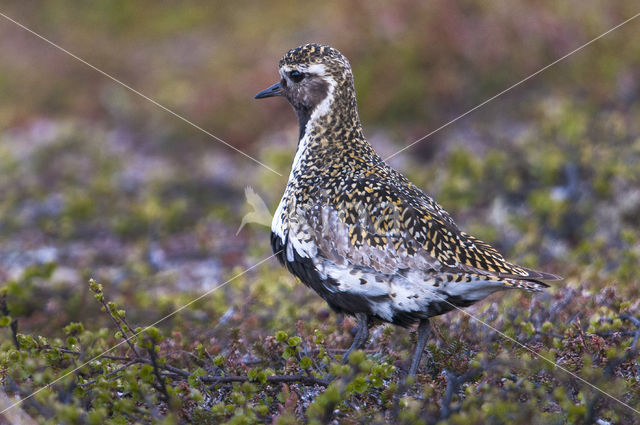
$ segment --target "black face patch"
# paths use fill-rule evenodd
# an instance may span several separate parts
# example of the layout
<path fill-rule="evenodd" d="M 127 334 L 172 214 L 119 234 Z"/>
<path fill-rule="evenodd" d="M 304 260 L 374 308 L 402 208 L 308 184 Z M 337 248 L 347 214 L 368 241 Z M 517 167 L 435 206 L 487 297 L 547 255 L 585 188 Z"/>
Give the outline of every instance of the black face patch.
<path fill-rule="evenodd" d="M 329 84 L 322 78 L 315 76 L 311 76 L 296 84 L 291 84 L 286 87 L 285 96 L 289 101 L 295 110 L 298 117 L 300 130 L 299 138 L 303 138 L 306 125 L 316 107 L 326 98 L 329 90 Z"/>

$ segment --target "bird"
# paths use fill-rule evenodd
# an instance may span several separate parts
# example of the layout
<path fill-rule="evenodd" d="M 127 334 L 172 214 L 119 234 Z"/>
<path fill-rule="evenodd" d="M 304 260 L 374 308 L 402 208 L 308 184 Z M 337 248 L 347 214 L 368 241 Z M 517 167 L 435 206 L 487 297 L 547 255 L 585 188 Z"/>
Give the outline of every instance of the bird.
<path fill-rule="evenodd" d="M 297 148 L 284 193 L 273 217 L 270 236 L 271 246 L 280 263 L 327 302 L 335 312 L 356 317 L 354 341 L 343 357 L 344 362 L 354 350 L 362 348 L 368 339 L 370 326 L 383 321 L 406 328 L 417 324 L 417 342 L 407 376 L 416 376 L 430 331 L 430 318 L 471 305 L 497 291 L 515 289 L 537 292 L 549 286 L 544 280 L 561 280 L 559 276 L 526 268 L 509 262 L 492 246 L 460 230 L 448 213 L 428 195 L 383 160 L 365 138 L 358 113 L 353 74 L 349 60 L 332 46 L 310 43 L 289 50 L 278 63 L 279 81 L 256 94 L 254 98 L 285 97 L 297 114 L 299 130 Z"/>

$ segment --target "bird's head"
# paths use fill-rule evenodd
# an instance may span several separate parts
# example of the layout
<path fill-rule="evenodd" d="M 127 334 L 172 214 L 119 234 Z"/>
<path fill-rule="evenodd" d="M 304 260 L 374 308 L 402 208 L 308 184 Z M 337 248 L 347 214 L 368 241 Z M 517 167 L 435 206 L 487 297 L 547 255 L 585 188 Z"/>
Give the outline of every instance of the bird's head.
<path fill-rule="evenodd" d="M 355 108 L 355 98 L 352 72 L 348 60 L 337 50 L 329 46 L 316 44 L 308 44 L 289 50 L 279 62 L 280 81 L 255 95 L 256 99 L 278 96 L 283 96 L 290 102 L 298 116 L 301 128 L 301 137 L 307 123 L 327 114 L 330 110 L 334 100 L 339 98 Z"/>

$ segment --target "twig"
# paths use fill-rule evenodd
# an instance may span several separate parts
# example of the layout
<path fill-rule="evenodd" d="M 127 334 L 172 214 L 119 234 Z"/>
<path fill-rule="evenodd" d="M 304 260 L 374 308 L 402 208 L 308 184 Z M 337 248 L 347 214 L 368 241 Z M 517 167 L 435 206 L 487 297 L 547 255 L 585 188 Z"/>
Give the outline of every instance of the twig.
<path fill-rule="evenodd" d="M 441 420 L 447 420 L 454 411 L 460 409 L 452 409 L 451 404 L 453 397 L 459 390 L 461 385 L 464 383 L 474 379 L 475 377 L 484 372 L 485 368 L 475 368 L 471 369 L 461 376 L 457 376 L 452 372 L 448 370 L 444 370 L 445 376 L 447 381 L 447 385 L 441 407 Z"/>
<path fill-rule="evenodd" d="M 634 337 L 628 351 L 622 356 L 616 359 L 612 359 L 603 370 L 605 376 L 613 376 L 616 367 L 637 356 L 638 341 L 640 340 L 640 320 L 628 314 L 622 314 L 618 316 L 622 320 L 627 320 L 636 326 L 636 330 L 630 333 L 634 335 Z M 602 398 L 600 393 L 596 393 L 587 404 L 587 414 L 585 420 L 585 424 L 591 424 L 596 422 L 596 418 L 600 408 L 598 404 Z"/>
<path fill-rule="evenodd" d="M 306 385 L 313 385 L 328 386 L 331 381 L 314 377 L 312 376 L 298 374 L 296 375 L 272 375 L 267 377 L 267 382 L 272 383 L 296 383 Z M 203 383 L 217 384 L 237 382 L 247 382 L 251 379 L 247 376 L 227 375 L 229 376 L 203 376 L 199 378 Z"/>
<path fill-rule="evenodd" d="M 20 349 L 19 342 L 17 337 L 18 329 L 18 323 L 17 319 L 13 318 L 10 323 L 10 327 L 12 334 L 13 343 L 18 350 Z M 7 294 L 3 293 L 0 297 L 0 312 L 3 314 L 1 315 L 10 317 L 10 311 L 8 308 L 7 299 Z"/>
<path fill-rule="evenodd" d="M 391 413 L 391 417 L 394 422 L 398 422 L 399 415 L 400 411 L 400 398 L 404 395 L 408 388 L 406 380 L 406 376 L 402 377 L 394 394 L 393 399 L 393 404 Z"/>
<path fill-rule="evenodd" d="M 109 378 L 116 375 L 116 374 L 129 367 L 139 362 L 135 360 L 133 360 L 121 366 L 105 375 L 104 378 Z M 79 385 L 79 387 L 84 387 L 88 386 L 97 382 L 97 379 L 94 379 Z"/>
<path fill-rule="evenodd" d="M 138 393 L 141 398 L 144 402 L 147 407 L 148 407 L 152 417 L 157 420 L 161 418 L 161 415 L 156 405 L 150 401 L 148 397 L 143 392 L 139 386 L 138 389 Z"/>
<path fill-rule="evenodd" d="M 111 355 L 104 355 L 101 357 L 112 360 L 128 362 L 112 372 L 106 377 L 112 376 L 130 366 L 137 363 L 151 364 L 154 368 L 155 375 L 161 383 L 165 386 L 164 376 L 179 379 L 189 378 L 192 374 L 185 370 L 172 366 L 168 364 L 160 365 L 156 362 L 157 356 L 150 348 L 149 353 L 150 357 L 134 357 Z M 310 375 L 295 374 L 297 375 L 272 375 L 267 377 L 267 382 L 272 384 L 283 383 L 295 383 L 303 385 L 312 385 L 327 386 L 331 383 L 332 379 L 323 379 Z M 236 375 L 229 375 L 225 376 L 202 376 L 198 379 L 204 383 L 213 385 L 237 382 L 248 382 L 252 380 L 248 376 Z M 78 356 L 82 354 L 81 352 L 64 348 L 54 347 L 48 345 L 39 347 L 44 350 L 58 350 L 61 352 Z M 96 382 L 96 380 L 91 380 L 79 386 L 86 387 Z M 157 389 L 167 396 L 166 385 L 163 392 L 161 387 Z M 164 373 L 160 373 L 160 370 L 171 373 L 171 377 Z"/>
<path fill-rule="evenodd" d="M 561 334 L 559 334 L 552 332 L 548 332 L 539 330 L 535 330 L 536 334 L 545 336 L 549 336 L 554 338 L 563 339 L 561 340 L 566 339 L 566 336 Z"/>
<path fill-rule="evenodd" d="M 161 368 L 169 371 L 178 375 L 184 376 L 185 377 L 189 377 L 191 374 L 187 371 L 177 368 L 167 364 L 163 365 Z"/>
<path fill-rule="evenodd" d="M 560 300 L 551 307 L 550 306 L 549 312 L 548 321 L 552 322 L 558 312 L 563 311 L 567 305 L 572 302 L 575 298 L 575 289 L 571 289 L 567 291 L 562 300 Z"/>
<path fill-rule="evenodd" d="M 637 333 L 634 331 L 606 331 L 602 332 L 594 332 L 593 334 L 604 338 L 608 337 L 619 336 L 629 336 L 634 335 Z"/>
<path fill-rule="evenodd" d="M 153 367 L 154 373 L 158 382 L 158 384 L 156 389 L 162 393 L 165 398 L 165 400 L 169 405 L 170 397 L 168 391 L 166 387 L 166 382 L 160 371 L 160 368 L 157 362 L 157 356 L 155 352 L 155 344 L 152 343 L 150 347 L 148 348 L 148 352 L 150 357 L 150 361 Z"/>
<path fill-rule="evenodd" d="M 49 345 L 42 345 L 37 348 L 44 350 L 57 350 L 63 353 L 69 354 L 80 356 L 84 353 L 76 350 L 72 350 L 61 347 L 56 347 Z M 133 357 L 135 358 L 125 356 L 109 355 L 104 354 L 100 357 L 111 360 L 122 361 L 133 361 L 137 359 L 144 359 L 141 357 Z"/>
<path fill-rule="evenodd" d="M 146 420 L 142 419 L 142 417 L 137 417 L 125 411 L 121 411 L 120 413 L 125 416 L 131 419 L 132 423 L 141 423 L 147 425 L 151 425 L 151 422 L 150 422 Z M 143 415 L 146 413 L 144 412 L 140 412 L 140 411 L 138 413 Z"/>
<path fill-rule="evenodd" d="M 587 412 L 584 423 L 588 425 L 592 424 L 596 422 L 596 416 L 599 410 L 598 406 L 601 396 L 599 393 L 594 395 L 588 402 L 586 408 L 587 406 Z"/>
<path fill-rule="evenodd" d="M 99 300 L 112 320 L 121 332 L 122 336 L 129 346 L 137 358 L 139 355 L 136 350 L 134 345 L 122 327 L 119 320 L 115 317 L 113 313 L 104 299 L 105 298 L 100 298 Z"/>
<path fill-rule="evenodd" d="M 627 320 L 631 322 L 637 329 L 633 332 L 634 337 L 627 353 L 624 356 L 611 360 L 604 370 L 605 375 L 613 375 L 614 369 L 621 364 L 635 357 L 638 353 L 637 349 L 640 338 L 640 320 L 630 315 L 626 314 L 622 314 L 618 316 L 622 320 Z"/>
<path fill-rule="evenodd" d="M 630 315 L 626 314 L 623 314 L 618 317 L 623 320 L 627 320 L 631 322 L 635 327 L 636 325 L 636 330 L 634 334 L 634 338 L 630 347 L 630 351 L 631 351 L 635 352 L 638 344 L 638 342 L 640 339 L 640 320 Z"/>

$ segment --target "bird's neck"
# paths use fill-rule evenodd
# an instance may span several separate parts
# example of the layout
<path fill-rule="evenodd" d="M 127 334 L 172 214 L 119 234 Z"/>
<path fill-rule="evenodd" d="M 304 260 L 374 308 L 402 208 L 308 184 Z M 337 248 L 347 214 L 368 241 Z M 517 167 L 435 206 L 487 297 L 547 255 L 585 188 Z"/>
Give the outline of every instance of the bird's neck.
<path fill-rule="evenodd" d="M 382 161 L 364 137 L 358 114 L 355 96 L 337 96 L 329 99 L 326 104 L 317 106 L 303 125 L 301 121 L 300 136 L 289 180 L 297 180 L 301 175 L 316 176 L 340 163 L 337 167 L 345 172 L 365 167 L 365 164 L 374 164 Z"/>
<path fill-rule="evenodd" d="M 337 87 L 328 91 L 327 96 L 312 109 L 300 108 L 296 109 L 299 122 L 299 138 L 298 149 L 302 148 L 301 143 L 307 143 L 311 145 L 332 145 L 324 148 L 337 148 L 359 140 L 364 140 L 361 124 L 359 118 L 354 90 L 342 87 Z"/>

